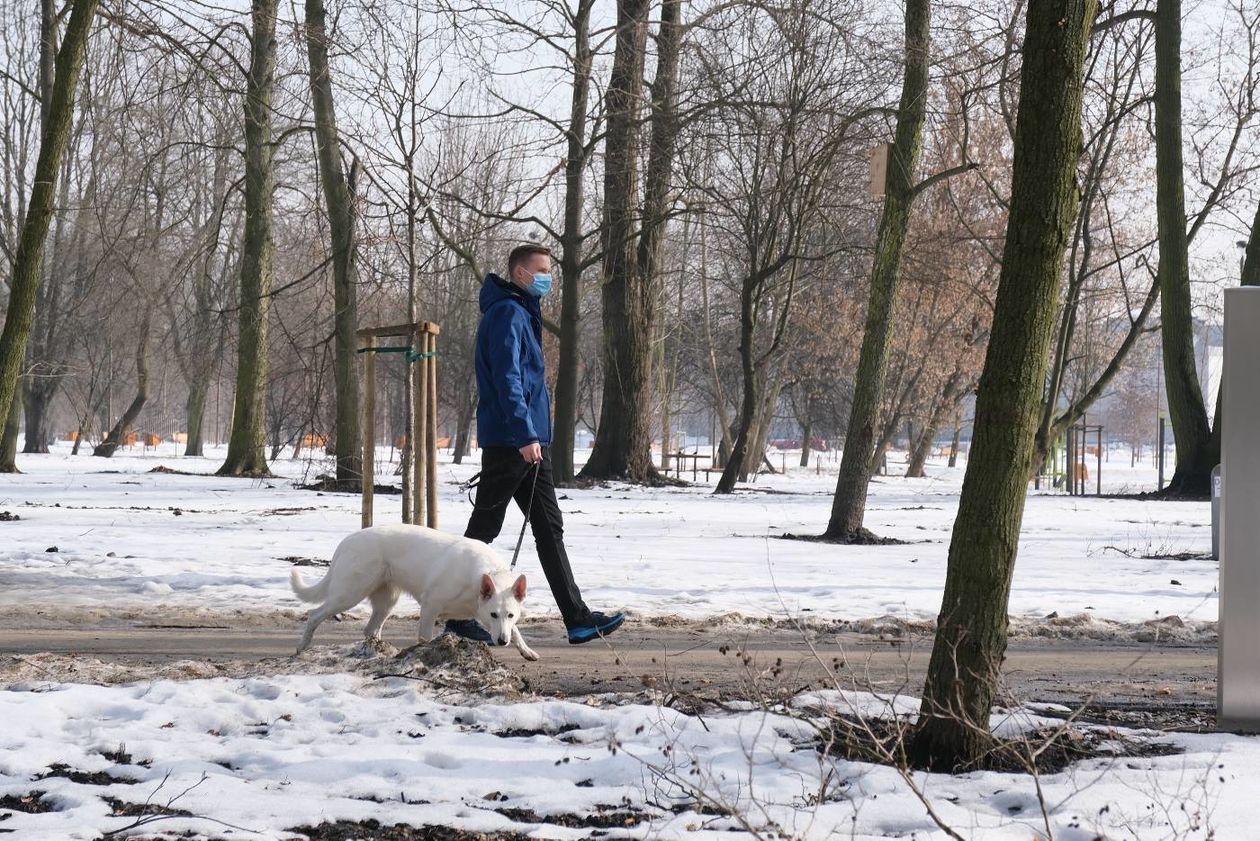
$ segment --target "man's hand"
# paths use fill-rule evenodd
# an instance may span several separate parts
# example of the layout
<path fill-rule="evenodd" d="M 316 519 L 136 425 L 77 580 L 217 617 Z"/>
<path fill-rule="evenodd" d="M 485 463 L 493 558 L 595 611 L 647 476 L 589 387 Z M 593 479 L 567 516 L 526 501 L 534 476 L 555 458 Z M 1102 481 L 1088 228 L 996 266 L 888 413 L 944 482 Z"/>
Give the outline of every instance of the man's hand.
<path fill-rule="evenodd" d="M 519 451 L 523 459 L 529 464 L 534 464 L 542 461 L 542 451 L 539 442 L 533 442 L 520 448 Z"/>

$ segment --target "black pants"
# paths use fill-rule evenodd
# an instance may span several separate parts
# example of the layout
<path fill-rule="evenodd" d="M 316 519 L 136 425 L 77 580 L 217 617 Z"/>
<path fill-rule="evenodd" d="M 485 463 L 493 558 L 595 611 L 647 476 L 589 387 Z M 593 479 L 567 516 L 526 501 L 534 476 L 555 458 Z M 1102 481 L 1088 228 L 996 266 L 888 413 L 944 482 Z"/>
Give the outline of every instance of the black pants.
<path fill-rule="evenodd" d="M 563 523 L 555 492 L 549 448 L 544 448 L 533 499 L 530 523 L 541 565 L 566 626 L 572 627 L 589 620 L 589 612 L 574 580 L 563 541 Z M 526 462 L 515 448 L 487 447 L 482 450 L 481 477 L 476 489 L 474 508 L 464 535 L 490 544 L 500 533 L 509 501 L 514 499 L 523 513 L 529 508 L 531 488 L 534 484 L 534 467 Z"/>

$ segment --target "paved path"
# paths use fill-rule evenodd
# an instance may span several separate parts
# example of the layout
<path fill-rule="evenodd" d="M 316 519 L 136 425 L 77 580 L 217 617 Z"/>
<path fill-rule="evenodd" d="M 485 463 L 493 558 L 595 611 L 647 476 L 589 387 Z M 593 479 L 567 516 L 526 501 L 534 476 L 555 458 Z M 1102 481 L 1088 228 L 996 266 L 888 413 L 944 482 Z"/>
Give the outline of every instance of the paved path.
<path fill-rule="evenodd" d="M 919 694 L 930 650 L 930 637 L 884 640 L 868 636 L 823 634 L 808 642 L 792 630 L 682 623 L 663 627 L 644 623 L 630 624 L 604 642 L 570 647 L 557 623 L 537 622 L 525 625 L 525 635 L 542 660 L 528 664 L 511 648 L 495 650 L 498 659 L 519 670 L 536 693 L 573 697 L 597 692 L 636 691 L 645 685 L 714 697 L 748 697 L 758 691 L 792 691 L 809 687 L 870 688 Z M 1003 666 L 1007 685 L 1016 698 L 1076 705 L 1092 697 L 1100 709 L 1116 713 L 1116 720 L 1144 720 L 1176 726 L 1208 725 L 1215 705 L 1216 648 L 1125 645 L 1070 641 L 1015 641 Z M 257 674 L 260 660 L 290 655 L 298 634 L 298 623 L 235 630 L 217 621 L 213 626 L 177 626 L 0 628 L 0 682 L 13 679 L 16 667 L 38 653 L 56 654 L 53 679 L 91 679 L 91 669 L 81 671 L 72 664 L 98 662 L 130 669 L 138 677 L 161 674 L 163 667 L 189 660 L 217 666 L 219 674 Z M 324 623 L 315 640 L 322 646 L 358 641 L 362 622 Z M 386 626 L 386 639 L 400 647 L 412 644 L 411 623 L 397 617 Z"/>

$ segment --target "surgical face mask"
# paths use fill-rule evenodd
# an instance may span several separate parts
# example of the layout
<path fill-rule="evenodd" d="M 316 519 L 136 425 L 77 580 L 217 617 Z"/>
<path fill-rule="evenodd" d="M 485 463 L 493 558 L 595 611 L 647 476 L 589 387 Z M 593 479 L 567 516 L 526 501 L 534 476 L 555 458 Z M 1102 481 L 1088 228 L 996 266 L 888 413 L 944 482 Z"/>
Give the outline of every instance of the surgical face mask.
<path fill-rule="evenodd" d="M 549 291 L 552 285 L 552 274 L 537 273 L 533 275 L 533 282 L 525 288 L 534 297 L 540 298 L 544 297 Z"/>

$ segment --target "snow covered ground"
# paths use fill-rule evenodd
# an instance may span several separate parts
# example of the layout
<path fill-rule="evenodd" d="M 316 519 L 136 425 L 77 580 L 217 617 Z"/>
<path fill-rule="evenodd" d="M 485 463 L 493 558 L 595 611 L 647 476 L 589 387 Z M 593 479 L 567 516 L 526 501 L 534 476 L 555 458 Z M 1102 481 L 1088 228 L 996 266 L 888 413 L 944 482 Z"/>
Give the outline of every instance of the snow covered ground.
<path fill-rule="evenodd" d="M 707 485 L 681 489 L 647 489 L 617 485 L 562 492 L 568 543 L 576 574 L 589 603 L 598 608 L 624 607 L 643 615 L 788 617 L 846 621 L 889 616 L 910 620 L 931 620 L 939 610 L 948 546 L 963 470 L 932 465 L 927 479 L 876 478 L 866 520 L 874 532 L 910 542 L 897 546 L 843 547 L 774 539 L 785 533 L 818 534 L 826 525 L 837 465 L 826 461 L 823 471 L 795 469 L 785 476 L 766 476 L 731 497 L 713 497 Z M 0 477 L 0 508 L 22 517 L 0 525 L 0 607 L 27 610 L 70 606 L 114 612 L 144 605 L 224 611 L 303 610 L 287 585 L 291 557 L 327 560 L 339 540 L 358 526 L 358 496 L 297 490 L 294 482 L 313 479 L 325 464 L 280 459 L 272 467 L 283 477 L 263 482 L 148 472 L 158 466 L 211 475 L 223 459 L 220 452 L 203 459 L 182 459 L 169 443 L 158 454 L 129 453 L 105 460 L 59 452 L 20 460 L 24 475 Z M 1075 616 L 1139 623 L 1175 615 L 1188 622 L 1216 620 L 1217 565 L 1210 558 L 1209 504 L 1091 498 L 1045 493 L 1029 497 L 1011 601 L 1014 617 Z M 461 533 L 471 509 L 457 484 L 477 471 L 476 463 L 454 466 L 445 458 L 439 469 L 441 526 Z M 1149 469 L 1130 470 L 1125 462 L 1104 467 L 1105 490 L 1151 489 L 1155 478 Z M 512 510 L 495 548 L 510 557 L 521 514 Z M 376 522 L 397 521 L 399 496 L 377 496 Z M 521 560 L 527 576 L 541 576 L 529 539 Z M 548 599 L 529 605 L 534 613 L 555 612 Z"/>
<path fill-rule="evenodd" d="M 229 680 L 163 681 L 114 688 L 64 684 L 0 693 L 0 796 L 56 810 L 34 815 L 15 810 L 0 825 L 25 841 L 92 839 L 134 823 L 120 804 L 152 804 L 186 812 L 135 830 L 218 838 L 299 838 L 283 831 L 337 820 L 436 825 L 488 832 L 511 830 L 539 838 L 590 838 L 593 824 L 613 838 L 732 838 L 743 827 L 779 826 L 792 838 L 945 838 L 905 779 L 888 767 L 824 757 L 804 744 L 815 735 L 799 717 L 757 710 L 690 716 L 653 703 L 534 701 L 511 703 L 443 703 L 416 682 L 346 674 Z M 956 776 L 915 774 L 912 781 L 942 821 L 973 841 L 1047 838 L 1046 825 L 1056 839 L 1253 839 L 1255 782 L 1260 776 L 1260 740 L 1216 735 L 1151 736 L 1180 750 L 1175 756 L 1088 759 L 1040 780 L 1047 818 L 1028 776 L 985 772 Z M 880 712 L 872 698 L 831 693 L 821 699 L 844 711 Z M 1015 732 L 1031 723 L 1026 714 L 1001 726 Z M 585 816 L 585 828 L 562 827 L 566 817 Z"/>
<path fill-rule="evenodd" d="M 655 691 L 571 701 L 450 696 L 423 682 L 367 675 L 346 646 L 322 654 L 345 658 L 345 672 L 144 682 L 116 687 L 28 680 L 0 692 L 0 833 L 33 840 L 93 839 L 135 823 L 142 803 L 188 812 L 133 828 L 130 837 L 300 838 L 286 830 L 336 821 L 425 824 L 541 838 L 733 838 L 742 830 L 779 826 L 790 838 L 944 838 L 914 788 L 940 818 L 966 839 L 1251 839 L 1254 833 L 1260 740 L 1234 735 L 1109 733 L 1118 738 L 1149 738 L 1178 750 L 1166 756 L 1088 759 L 1039 780 L 1015 774 L 915 775 L 907 782 L 892 768 L 826 757 L 804 744 L 814 732 L 796 715 L 742 707 L 690 716 L 667 706 Z M 328 559 L 338 540 L 358 526 L 358 497 L 297 490 L 294 480 L 313 479 L 325 464 L 279 460 L 279 479 L 256 482 L 148 472 L 158 466 L 211 474 L 222 458 L 183 459 L 168 451 L 98 460 L 65 451 L 19 459 L 25 475 L 0 477 L 0 508 L 22 519 L 0 523 L 0 614 L 9 624 L 53 616 L 88 622 L 124 621 L 158 608 L 247 616 L 303 610 L 286 585 L 293 558 Z M 775 539 L 782 533 L 818 534 L 827 521 L 835 464 L 765 478 L 730 498 L 714 498 L 705 487 L 653 490 L 618 486 L 563 491 L 567 534 L 580 583 L 595 607 L 624 606 L 645 615 L 788 617 L 847 620 L 886 616 L 924 621 L 937 613 L 962 470 L 933 465 L 926 480 L 877 479 L 866 521 L 877 533 L 913 542 L 901 546 L 839 547 Z M 1029 502 L 1011 604 L 1015 616 L 1075 615 L 1135 623 L 1176 615 L 1190 623 L 1216 620 L 1216 563 L 1199 559 L 1210 547 L 1208 505 L 1036 495 Z M 477 468 L 441 464 L 443 528 L 461 532 L 469 509 L 457 485 Z M 1151 471 L 1107 466 L 1103 477 L 1112 491 L 1151 489 Z M 807 700 L 878 713 L 882 705 L 869 697 L 832 695 Z M 396 519 L 399 497 L 377 497 L 377 522 Z M 513 512 L 496 547 L 507 557 L 520 520 Z M 540 575 L 528 545 L 521 559 L 527 574 Z M 913 699 L 899 699 L 898 712 L 914 711 Z M 533 611 L 554 610 L 543 598 Z"/>

